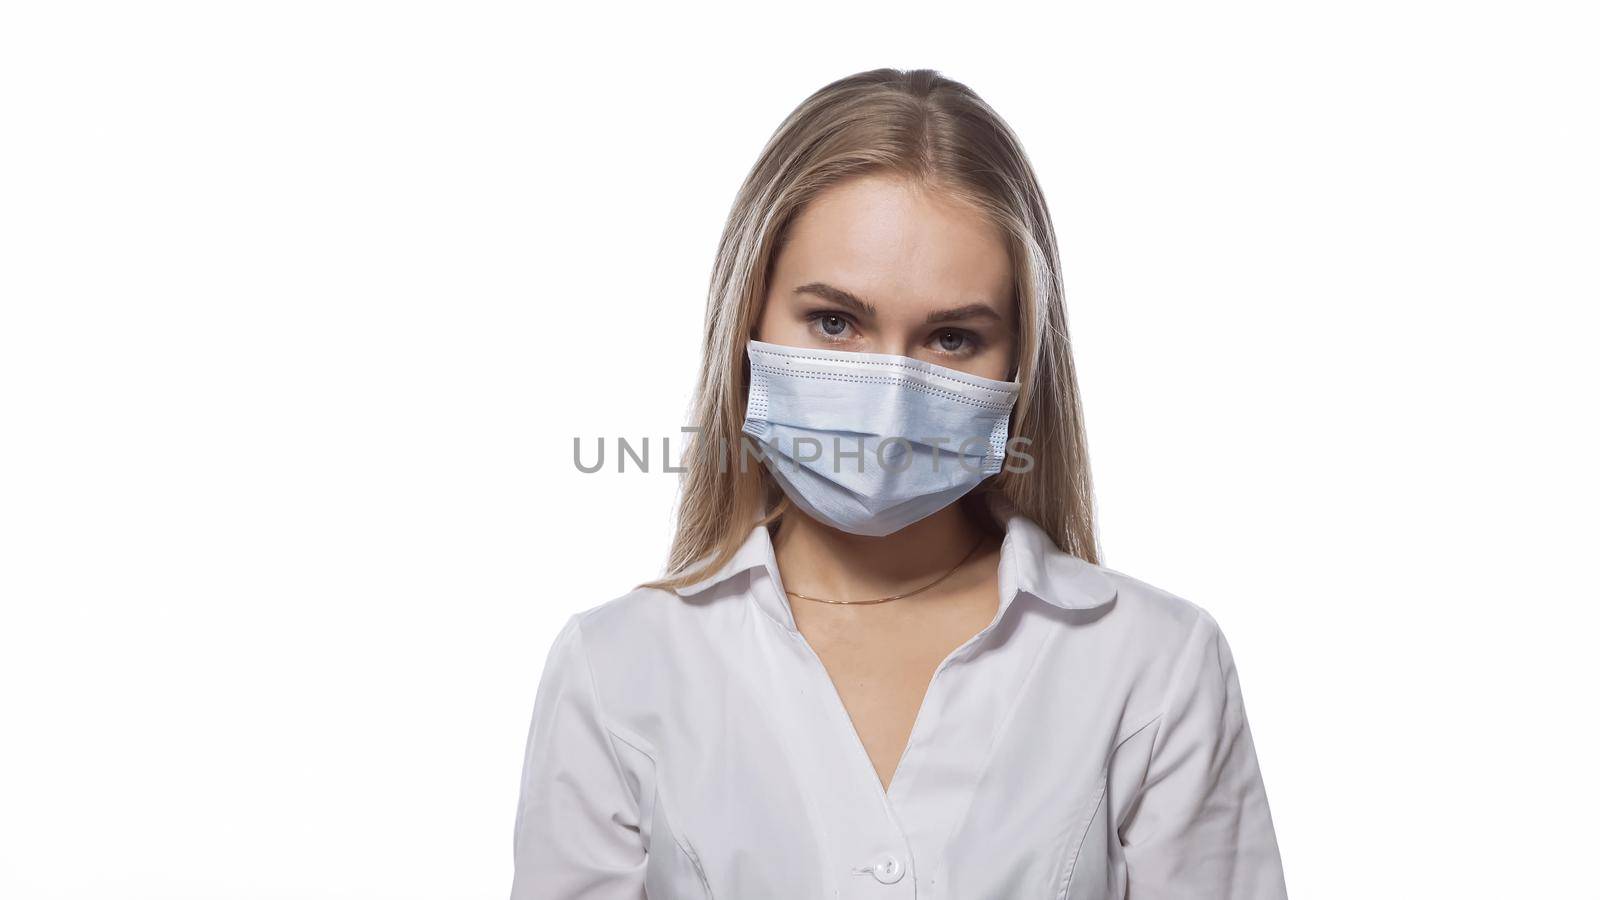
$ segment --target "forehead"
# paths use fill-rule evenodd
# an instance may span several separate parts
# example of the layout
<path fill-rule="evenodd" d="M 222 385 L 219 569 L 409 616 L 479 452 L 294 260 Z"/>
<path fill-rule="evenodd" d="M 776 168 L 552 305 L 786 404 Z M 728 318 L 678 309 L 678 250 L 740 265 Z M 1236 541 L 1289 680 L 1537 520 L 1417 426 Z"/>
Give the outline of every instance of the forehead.
<path fill-rule="evenodd" d="M 1006 313 L 1011 291 L 1011 266 L 1004 235 L 982 213 L 944 193 L 892 176 L 867 176 L 833 186 L 814 199 L 792 225 L 788 242 L 776 262 L 775 278 L 780 289 L 819 279 L 857 294 L 885 312 L 922 310 L 985 301 Z"/>

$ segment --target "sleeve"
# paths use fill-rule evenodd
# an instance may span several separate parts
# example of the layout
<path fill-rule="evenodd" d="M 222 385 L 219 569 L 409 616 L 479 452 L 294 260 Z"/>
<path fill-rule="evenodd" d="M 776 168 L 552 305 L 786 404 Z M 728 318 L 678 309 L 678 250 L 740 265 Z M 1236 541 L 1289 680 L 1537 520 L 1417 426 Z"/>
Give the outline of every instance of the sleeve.
<path fill-rule="evenodd" d="M 525 754 L 514 831 L 514 873 L 510 900 L 643 900 L 646 853 L 640 838 L 638 802 L 629 789 L 601 714 L 579 622 L 580 614 L 574 614 L 554 639 L 537 689 Z"/>
<path fill-rule="evenodd" d="M 1202 609 L 1176 666 L 1151 749 L 1151 759 L 1141 788 L 1120 830 L 1128 878 L 1127 900 L 1286 900 L 1286 887 L 1273 823 L 1229 645 L 1213 617 Z"/>

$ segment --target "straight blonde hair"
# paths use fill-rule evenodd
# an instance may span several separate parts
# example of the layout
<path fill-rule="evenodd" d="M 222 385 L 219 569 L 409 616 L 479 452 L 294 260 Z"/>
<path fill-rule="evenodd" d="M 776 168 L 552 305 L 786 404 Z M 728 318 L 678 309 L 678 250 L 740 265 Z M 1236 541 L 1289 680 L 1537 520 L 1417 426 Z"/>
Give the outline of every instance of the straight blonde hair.
<path fill-rule="evenodd" d="M 789 226 L 816 196 L 843 181 L 869 175 L 897 175 L 969 204 L 993 222 L 1006 237 L 1012 265 L 1018 327 L 1017 378 L 1021 386 L 1011 422 L 1011 438 L 1025 437 L 1033 463 L 1026 473 L 1007 468 L 984 482 L 979 491 L 999 491 L 1047 532 L 1060 549 L 1091 562 L 1099 562 L 1087 445 L 1066 320 L 1057 244 L 1046 202 L 1019 140 L 1000 116 L 969 88 L 932 70 L 880 68 L 839 79 L 810 95 L 778 126 L 741 186 L 721 236 L 709 289 L 702 360 L 691 415 L 693 432 L 684 450 L 677 524 L 665 577 L 644 585 L 672 590 L 717 570 L 733 556 L 755 525 L 770 525 L 793 507 L 763 465 L 745 466 L 743 425 L 749 377 L 745 348 L 767 292 L 772 265 L 787 238 Z"/>

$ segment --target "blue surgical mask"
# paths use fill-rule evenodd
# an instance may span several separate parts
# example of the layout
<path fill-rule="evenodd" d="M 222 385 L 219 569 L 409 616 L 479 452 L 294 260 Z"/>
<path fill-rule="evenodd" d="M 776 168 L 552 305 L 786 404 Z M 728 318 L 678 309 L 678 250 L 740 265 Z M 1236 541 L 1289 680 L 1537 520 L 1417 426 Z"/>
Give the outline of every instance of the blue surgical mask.
<path fill-rule="evenodd" d="M 748 342 L 750 385 L 743 431 L 761 444 L 764 462 L 789 498 L 807 514 L 841 531 L 878 537 L 893 533 L 951 504 L 1002 468 L 1017 383 L 983 378 L 942 366 L 897 355 L 793 347 L 752 340 Z"/>

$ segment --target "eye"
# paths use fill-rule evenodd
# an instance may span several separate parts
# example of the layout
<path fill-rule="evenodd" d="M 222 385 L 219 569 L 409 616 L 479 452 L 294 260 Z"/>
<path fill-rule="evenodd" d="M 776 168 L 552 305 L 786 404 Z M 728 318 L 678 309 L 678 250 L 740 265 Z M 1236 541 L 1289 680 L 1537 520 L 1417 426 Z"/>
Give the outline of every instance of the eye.
<path fill-rule="evenodd" d="M 951 354 L 969 354 L 976 351 L 977 342 L 973 333 L 959 329 L 942 329 L 934 335 L 934 347 L 941 352 Z"/>
<path fill-rule="evenodd" d="M 848 317 L 835 312 L 819 311 L 807 316 L 813 331 L 822 339 L 826 341 L 841 341 L 847 339 L 853 326 Z"/>

